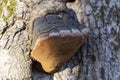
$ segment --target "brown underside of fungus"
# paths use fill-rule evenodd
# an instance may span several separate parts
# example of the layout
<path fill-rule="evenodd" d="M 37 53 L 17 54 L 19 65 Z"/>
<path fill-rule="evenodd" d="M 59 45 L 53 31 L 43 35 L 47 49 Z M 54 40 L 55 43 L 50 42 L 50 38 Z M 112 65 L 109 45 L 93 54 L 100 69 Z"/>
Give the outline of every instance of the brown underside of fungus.
<path fill-rule="evenodd" d="M 80 33 L 79 36 L 67 36 L 63 37 L 59 36 L 55 36 L 51 37 L 53 36 L 46 38 L 41 38 L 37 39 L 36 43 L 31 54 L 32 57 L 42 64 L 43 69 L 47 72 L 53 72 L 57 70 L 61 66 L 69 59 L 70 59 L 79 48 L 82 44 L 84 42 L 85 38 L 83 35 L 86 35 L 86 33 L 84 34 L 85 33 Z"/>

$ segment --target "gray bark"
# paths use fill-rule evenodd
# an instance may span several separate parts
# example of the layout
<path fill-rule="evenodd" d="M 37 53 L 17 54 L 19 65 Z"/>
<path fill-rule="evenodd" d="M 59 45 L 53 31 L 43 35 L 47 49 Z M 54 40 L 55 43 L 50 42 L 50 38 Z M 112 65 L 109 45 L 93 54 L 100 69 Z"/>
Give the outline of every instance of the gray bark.
<path fill-rule="evenodd" d="M 0 28 L 0 80 L 30 80 L 31 78 L 31 60 L 29 56 L 30 51 L 30 47 L 29 46 L 30 42 L 27 29 L 26 24 L 26 22 L 24 18 L 23 20 L 23 16 L 22 14 L 25 9 L 25 5 L 24 4 L 20 2 L 16 2 L 17 6 L 16 6 L 18 10 L 18 7 L 20 11 L 18 11 L 16 10 L 17 13 L 16 18 L 13 18 L 12 16 L 8 18 L 8 22 L 7 20 L 3 20 L 1 16 L 0 17 L 0 25 L 1 23 Z M 3 15 L 7 14 L 7 10 L 3 10 Z"/>
<path fill-rule="evenodd" d="M 16 10 L 16 14 L 15 18 L 10 19 L 12 21 L 7 24 L 3 21 L 0 22 L 0 65 L 1 63 L 0 68 L 1 68 L 0 73 L 0 79 L 3 80 L 9 79 L 10 80 L 30 80 L 32 75 L 33 80 L 119 80 L 120 78 L 120 63 L 119 65 L 120 60 L 119 56 L 120 50 L 120 0 L 93 0 L 95 1 L 89 0 L 80 0 L 80 2 L 76 4 L 77 3 L 67 3 L 67 7 L 74 10 L 76 15 L 79 22 L 79 23 L 84 24 L 90 28 L 90 32 L 89 36 L 87 40 L 84 44 L 72 58 L 67 62 L 63 65 L 60 71 L 52 74 L 48 74 L 44 72 L 41 71 L 39 67 L 40 67 L 38 63 L 34 62 L 33 61 L 32 70 L 31 69 L 31 60 L 29 56 L 29 55 L 31 51 L 31 47 L 32 43 L 31 44 L 32 37 L 31 32 L 32 34 L 32 24 L 31 22 L 37 17 L 42 16 L 47 13 L 53 13 L 55 12 L 52 8 L 51 6 L 57 6 L 55 9 L 59 11 L 64 9 L 59 7 L 64 4 L 62 3 L 57 3 L 58 0 L 57 0 L 53 3 L 50 3 L 55 0 L 48 1 L 45 6 L 47 5 L 44 10 L 39 13 L 43 13 L 42 14 L 34 15 L 37 13 L 33 11 L 37 11 L 41 8 L 39 4 L 43 0 L 20 0 L 22 1 L 17 0 Z M 45 11 L 49 8 L 50 8 L 49 11 Z"/>

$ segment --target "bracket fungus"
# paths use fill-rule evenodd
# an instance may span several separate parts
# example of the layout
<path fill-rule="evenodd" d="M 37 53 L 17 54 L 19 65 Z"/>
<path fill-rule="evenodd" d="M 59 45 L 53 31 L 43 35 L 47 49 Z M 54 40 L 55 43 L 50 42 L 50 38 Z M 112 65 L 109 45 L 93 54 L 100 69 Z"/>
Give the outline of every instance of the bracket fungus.
<path fill-rule="evenodd" d="M 60 66 L 61 66 L 72 57 L 79 48 L 83 43 L 87 37 L 89 32 L 89 29 L 84 26 L 80 24 L 76 21 L 75 20 L 70 14 L 66 13 L 61 13 L 59 14 L 49 14 L 45 16 L 37 18 L 34 22 L 33 35 L 33 49 L 31 53 L 31 57 L 38 61 L 40 64 L 41 62 L 42 67 L 46 72 L 50 73 L 54 72 L 60 68 Z"/>

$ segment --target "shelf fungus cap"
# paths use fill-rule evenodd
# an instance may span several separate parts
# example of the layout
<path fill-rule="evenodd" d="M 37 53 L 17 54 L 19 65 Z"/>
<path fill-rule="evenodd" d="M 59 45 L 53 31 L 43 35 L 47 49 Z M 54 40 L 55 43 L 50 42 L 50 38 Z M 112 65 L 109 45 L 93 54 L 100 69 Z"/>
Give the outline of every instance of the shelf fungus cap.
<path fill-rule="evenodd" d="M 33 35 L 34 36 L 33 41 L 33 49 L 31 53 L 31 57 L 32 57 L 40 63 L 41 63 L 42 67 L 46 72 L 51 73 L 56 71 L 67 61 L 73 56 L 83 43 L 86 39 L 89 33 L 89 29 L 87 28 L 85 28 L 81 25 L 78 23 L 76 23 L 77 27 L 75 29 L 75 26 L 70 23 L 66 16 L 63 17 L 67 20 L 65 22 L 61 21 L 61 20 L 58 15 L 48 15 L 44 20 L 44 17 L 36 19 L 34 22 L 34 26 Z M 80 31 L 80 27 L 82 27 L 84 28 L 82 28 Z M 75 22 L 74 19 L 73 22 Z M 57 25 L 56 26 L 56 27 L 53 26 Z M 45 20 L 46 19 L 48 20 Z M 72 19 L 71 20 L 72 22 Z"/>

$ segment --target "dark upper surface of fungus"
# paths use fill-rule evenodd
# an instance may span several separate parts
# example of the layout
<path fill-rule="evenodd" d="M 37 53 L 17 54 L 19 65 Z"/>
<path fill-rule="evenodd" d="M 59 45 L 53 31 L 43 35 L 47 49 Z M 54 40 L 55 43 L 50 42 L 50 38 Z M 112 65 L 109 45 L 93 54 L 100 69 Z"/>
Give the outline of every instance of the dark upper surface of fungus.
<path fill-rule="evenodd" d="M 59 33 L 60 30 L 67 30 L 71 31 L 73 29 L 79 30 L 79 31 L 83 29 L 84 27 L 85 29 L 85 26 L 80 24 L 79 23 L 79 22 L 75 20 L 75 18 L 71 15 L 67 13 L 62 13 L 58 14 L 51 14 L 41 17 L 37 18 L 34 22 L 33 35 L 34 39 L 33 37 L 34 41 L 33 39 L 33 45 L 34 45 L 38 37 L 44 37 L 49 36 L 48 33 L 50 33 L 54 32 Z"/>

